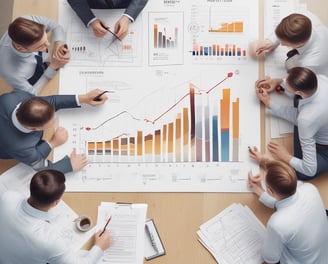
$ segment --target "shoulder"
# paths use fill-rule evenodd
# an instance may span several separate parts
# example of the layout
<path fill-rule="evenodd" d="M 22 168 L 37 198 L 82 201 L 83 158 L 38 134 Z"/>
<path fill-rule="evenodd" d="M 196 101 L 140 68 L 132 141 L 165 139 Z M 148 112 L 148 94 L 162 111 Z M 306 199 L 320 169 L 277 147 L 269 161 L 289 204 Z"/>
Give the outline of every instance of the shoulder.
<path fill-rule="evenodd" d="M 18 203 L 24 199 L 24 197 L 21 193 L 11 190 L 9 190 L 0 195 L 0 203 L 2 210 L 7 207 L 9 208 L 13 208 L 16 206 L 12 206 Z"/>
<path fill-rule="evenodd" d="M 310 183 L 304 183 L 298 187 L 297 190 L 301 195 L 319 195 L 319 192 L 315 185 L 314 185 Z"/>

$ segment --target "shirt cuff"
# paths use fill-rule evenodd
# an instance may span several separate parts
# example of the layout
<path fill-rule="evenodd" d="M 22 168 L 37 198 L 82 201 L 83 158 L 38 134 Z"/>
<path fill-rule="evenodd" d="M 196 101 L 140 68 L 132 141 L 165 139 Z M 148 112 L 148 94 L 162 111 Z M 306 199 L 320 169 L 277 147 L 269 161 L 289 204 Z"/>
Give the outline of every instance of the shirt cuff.
<path fill-rule="evenodd" d="M 273 44 L 273 45 L 275 48 L 280 44 L 279 40 L 276 36 L 275 33 L 273 33 L 269 35 L 266 39 L 270 40 Z"/>
<path fill-rule="evenodd" d="M 131 16 L 127 14 L 124 14 L 122 15 L 128 17 L 131 22 L 131 23 L 135 21 L 134 20 Z"/>
<path fill-rule="evenodd" d="M 98 17 L 96 17 L 95 17 L 89 21 L 87 25 L 88 28 L 97 18 Z"/>
<path fill-rule="evenodd" d="M 104 253 L 102 249 L 98 246 L 94 245 L 89 252 L 88 257 L 91 261 L 91 263 L 98 263 L 98 260 L 99 262 Z"/>
<path fill-rule="evenodd" d="M 259 196 L 259 201 L 265 205 L 266 206 L 270 208 L 274 208 L 277 201 L 274 197 L 270 196 L 265 190 L 265 193 L 264 191 L 260 197 Z"/>
<path fill-rule="evenodd" d="M 44 71 L 44 75 L 49 79 L 50 79 L 54 78 L 57 73 L 57 71 L 48 66 L 46 70 Z"/>
<path fill-rule="evenodd" d="M 75 95 L 75 98 L 77 106 L 81 106 L 81 102 L 80 104 L 78 95 Z"/>

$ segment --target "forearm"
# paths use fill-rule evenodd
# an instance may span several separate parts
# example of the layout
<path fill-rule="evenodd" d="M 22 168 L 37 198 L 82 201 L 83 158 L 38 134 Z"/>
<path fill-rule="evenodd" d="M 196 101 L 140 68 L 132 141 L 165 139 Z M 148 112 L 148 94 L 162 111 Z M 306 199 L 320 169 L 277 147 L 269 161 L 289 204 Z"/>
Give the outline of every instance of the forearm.
<path fill-rule="evenodd" d="M 297 124 L 297 110 L 295 107 L 282 105 L 276 104 L 272 102 L 269 108 L 268 109 L 269 113 L 286 120 L 291 123 L 295 125 Z"/>

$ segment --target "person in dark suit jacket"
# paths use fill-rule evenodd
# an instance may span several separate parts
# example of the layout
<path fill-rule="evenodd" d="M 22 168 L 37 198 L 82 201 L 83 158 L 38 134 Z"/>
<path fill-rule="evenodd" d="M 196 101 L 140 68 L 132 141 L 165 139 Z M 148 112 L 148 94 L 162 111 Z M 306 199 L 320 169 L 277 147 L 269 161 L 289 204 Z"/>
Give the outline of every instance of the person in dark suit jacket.
<path fill-rule="evenodd" d="M 100 101 L 92 100 L 103 91 L 99 89 L 95 89 L 85 94 L 79 95 L 56 95 L 40 97 L 20 90 L 0 95 L 0 159 L 15 159 L 30 166 L 37 171 L 45 169 L 54 169 L 66 173 L 80 170 L 88 163 L 85 154 L 78 154 L 73 150 L 70 157 L 66 156 L 56 162 L 52 163 L 47 158 L 52 149 L 66 142 L 68 138 L 68 134 L 65 128 L 60 127 L 56 129 L 50 140 L 43 140 L 43 133 L 44 130 L 54 126 L 56 121 L 55 112 L 60 109 L 71 108 L 78 108 L 82 104 L 88 104 L 92 106 L 102 105 L 108 98 L 103 94 Z"/>
<path fill-rule="evenodd" d="M 95 36 L 98 37 L 102 37 L 109 32 L 107 32 L 106 28 L 109 28 L 106 23 L 95 16 L 91 9 L 115 9 L 126 8 L 125 12 L 121 17 L 116 23 L 114 28 L 114 32 L 121 41 L 128 33 L 129 24 L 135 20 L 145 6 L 149 0 L 67 0 L 70 5 L 75 12 L 82 21 L 87 27 L 91 26 Z"/>

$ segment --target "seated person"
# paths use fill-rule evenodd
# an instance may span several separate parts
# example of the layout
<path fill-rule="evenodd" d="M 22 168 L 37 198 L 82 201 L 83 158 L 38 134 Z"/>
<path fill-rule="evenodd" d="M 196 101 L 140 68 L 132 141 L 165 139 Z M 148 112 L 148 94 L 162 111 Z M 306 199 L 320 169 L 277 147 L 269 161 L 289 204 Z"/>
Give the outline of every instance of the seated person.
<path fill-rule="evenodd" d="M 263 243 L 262 256 L 266 263 L 278 263 L 283 264 L 298 263 L 303 264 L 307 263 L 326 264 L 328 257 L 328 223 L 323 203 L 321 199 L 320 194 L 315 186 L 309 183 L 305 183 L 297 186 L 297 178 L 294 170 L 287 163 L 276 161 L 271 161 L 266 164 L 266 171 L 264 179 L 266 190 L 262 187 L 260 175 L 255 176 L 249 171 L 249 186 L 260 198 L 261 203 L 269 207 L 275 207 L 277 211 L 272 214 L 267 223 L 267 229 Z"/>
<path fill-rule="evenodd" d="M 0 224 L 2 228 L 0 235 L 0 263 L 21 264 L 25 263 L 36 264 L 96 264 L 102 257 L 104 250 L 110 247 L 111 239 L 108 229 L 101 234 L 102 230 L 96 232 L 94 246 L 87 253 L 82 256 L 79 251 L 73 250 L 70 245 L 61 234 L 59 225 L 52 222 L 52 214 L 51 209 L 55 207 L 60 201 L 65 189 L 65 176 L 61 172 L 54 170 L 44 170 L 36 173 L 32 178 L 30 184 L 30 195 L 28 198 L 21 194 L 15 191 L 7 191 L 0 196 L 0 209 L 2 213 L 0 220 Z"/>
<path fill-rule="evenodd" d="M 10 93 L 5 93 L 0 96 L 0 159 L 15 159 L 30 166 L 35 170 L 51 169 L 55 169 L 65 173 L 82 169 L 87 163 L 87 157 L 83 154 L 77 154 L 74 149 L 69 157 L 67 156 L 56 162 L 52 163 L 47 158 L 53 148 L 63 144 L 67 141 L 68 135 L 67 130 L 61 127 L 56 129 L 51 139 L 47 141 L 43 139 L 43 131 L 53 126 L 56 121 L 55 112 L 60 109 L 71 108 L 78 108 L 82 104 L 88 104 L 92 106 L 98 106 L 103 104 L 108 98 L 104 95 L 101 96 L 99 102 L 93 99 L 100 94 L 103 90 L 95 89 L 85 94 L 79 95 L 56 95 L 41 97 L 22 91 L 14 91 Z"/>
<path fill-rule="evenodd" d="M 121 40 L 128 34 L 129 24 L 135 20 L 145 6 L 149 0 L 67 0 L 70 5 L 75 12 L 82 21 L 86 27 L 91 27 L 95 36 L 98 37 L 102 37 L 108 33 L 106 28 L 109 28 L 106 23 L 95 16 L 91 9 L 117 9 L 126 8 L 125 12 L 121 17 L 116 23 L 113 31 L 117 37 Z"/>
<path fill-rule="evenodd" d="M 289 122 L 295 126 L 293 137 L 294 137 L 294 150 L 292 154 L 287 150 L 285 146 L 276 142 L 269 142 L 268 149 L 274 159 L 282 161 L 292 166 L 296 171 L 298 179 L 303 180 L 310 180 L 328 171 L 328 106 L 326 99 L 328 96 L 328 77 L 323 75 L 317 75 L 309 69 L 304 67 L 295 67 L 288 70 L 285 79 L 277 78 L 267 78 L 261 79 L 256 82 L 256 94 L 260 101 L 267 107 L 267 113 L 283 119 Z M 282 104 L 277 100 L 271 100 L 271 93 L 276 91 L 278 87 L 280 91 L 285 91 L 278 96 L 293 95 L 295 99 L 295 106 Z M 254 151 L 254 157 L 256 160 L 256 152 Z"/>
<path fill-rule="evenodd" d="M 282 19 L 282 20 L 277 26 L 274 34 L 264 40 L 256 41 L 252 43 L 250 53 L 255 57 L 262 54 L 273 52 L 280 45 L 289 47 L 290 49 L 285 58 L 282 58 L 282 63 L 285 63 L 286 69 L 289 69 L 298 66 L 309 68 L 317 74 L 321 74 L 328 75 L 328 58 L 325 54 L 326 46 L 328 42 L 328 28 L 315 16 L 309 12 L 303 14 L 295 13 L 289 15 Z"/>
<path fill-rule="evenodd" d="M 55 22 L 45 17 L 37 16 L 25 16 L 16 18 L 9 26 L 7 32 L 3 34 L 0 40 L 0 76 L 15 90 L 23 90 L 33 94 L 39 94 L 46 83 L 55 76 L 59 68 L 63 67 L 70 60 L 70 54 L 67 46 L 64 41 L 66 37 L 62 27 Z M 48 55 L 48 48 L 50 45 L 47 35 L 51 31 L 54 44 L 52 53 Z"/>

